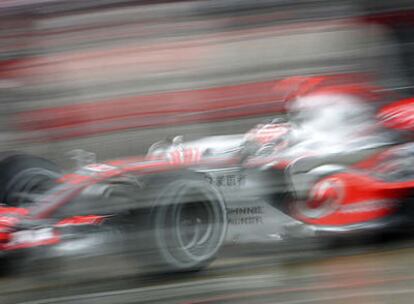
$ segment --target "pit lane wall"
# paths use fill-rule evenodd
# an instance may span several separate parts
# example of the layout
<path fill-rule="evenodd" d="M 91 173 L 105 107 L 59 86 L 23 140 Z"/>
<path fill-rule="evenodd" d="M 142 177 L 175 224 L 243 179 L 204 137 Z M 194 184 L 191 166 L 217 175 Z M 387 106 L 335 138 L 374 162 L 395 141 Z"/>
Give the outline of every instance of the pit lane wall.
<path fill-rule="evenodd" d="M 12 31 L 3 30 L 0 35 L 4 50 L 1 54 L 0 79 L 3 149 L 20 149 L 45 156 L 68 166 L 66 151 L 79 148 L 96 152 L 101 159 L 144 153 L 151 143 L 169 135 L 184 134 L 190 139 L 200 136 L 243 132 L 265 117 L 281 114 L 281 100 L 272 95 L 271 88 L 274 80 L 291 75 L 351 72 L 373 72 L 389 86 L 402 83 L 398 62 L 389 32 L 382 26 L 364 23 L 355 17 L 357 8 L 351 4 L 343 4 L 322 2 L 310 6 L 304 1 L 291 6 L 279 1 L 266 1 L 254 7 L 238 0 L 239 6 L 224 1 L 186 1 L 160 3 L 149 5 L 115 5 L 108 8 L 68 9 L 54 10 L 46 6 L 30 13 L 9 14 L 1 22 Z"/>

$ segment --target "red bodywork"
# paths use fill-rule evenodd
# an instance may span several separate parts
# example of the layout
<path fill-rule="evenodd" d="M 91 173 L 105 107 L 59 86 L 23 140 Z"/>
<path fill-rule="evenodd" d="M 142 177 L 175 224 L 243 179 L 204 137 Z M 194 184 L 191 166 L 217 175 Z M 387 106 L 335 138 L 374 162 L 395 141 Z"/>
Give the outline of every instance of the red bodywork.
<path fill-rule="evenodd" d="M 317 182 L 309 192 L 306 202 L 293 203 L 293 216 L 298 219 L 308 224 L 324 226 L 343 226 L 379 220 L 391 216 L 397 212 L 401 203 L 411 194 L 414 187 L 414 180 L 400 181 L 385 181 L 377 176 L 374 172 L 386 174 L 394 169 L 394 163 L 386 160 L 395 148 L 375 154 L 364 160 L 355 164 L 345 172 L 334 174 Z M 378 112 L 378 118 L 385 127 L 402 131 L 407 131 L 410 137 L 414 128 L 414 97 L 395 102 L 384 107 Z M 320 213 L 315 211 L 322 210 Z"/>
<path fill-rule="evenodd" d="M 306 223 L 316 225 L 338 226 L 355 224 L 370 221 L 378 220 L 391 215 L 397 211 L 401 202 L 414 188 L 414 181 L 400 182 L 388 182 L 382 181 L 362 172 L 345 172 L 332 175 L 320 181 L 310 190 L 310 194 L 306 202 L 307 208 L 312 209 L 325 208 L 325 212 L 316 217 L 305 216 L 298 210 L 294 210 L 294 216 L 298 219 Z M 323 185 L 329 185 L 324 188 Z"/>
<path fill-rule="evenodd" d="M 51 227 L 36 227 L 32 229 L 17 229 L 18 225 L 28 216 L 29 210 L 24 208 L 6 207 L 0 207 L 0 251 L 8 251 L 56 244 L 61 241 L 59 231 L 55 228 L 60 228 L 69 226 L 86 225 L 100 225 L 106 218 L 102 216 L 87 215 L 89 216 L 77 216 L 64 219 L 60 221 Z"/>
<path fill-rule="evenodd" d="M 405 99 L 398 102 L 393 103 L 381 109 L 378 115 L 379 118 L 383 123 L 386 127 L 399 130 L 406 131 L 410 131 L 410 132 L 414 131 L 414 98 L 408 98 L 410 99 Z"/>

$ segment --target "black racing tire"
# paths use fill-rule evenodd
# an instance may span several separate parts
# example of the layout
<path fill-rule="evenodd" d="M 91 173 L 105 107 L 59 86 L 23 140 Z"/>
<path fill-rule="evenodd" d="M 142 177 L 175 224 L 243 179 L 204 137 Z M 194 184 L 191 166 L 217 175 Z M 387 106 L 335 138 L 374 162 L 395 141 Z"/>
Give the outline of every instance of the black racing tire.
<path fill-rule="evenodd" d="M 43 158 L 26 154 L 13 154 L 6 151 L 4 155 L 0 155 L 0 203 L 12 206 L 21 206 L 31 202 L 32 198 L 30 198 L 30 194 L 39 194 L 48 189 L 52 184 L 55 179 L 61 177 L 61 170 L 56 164 Z"/>
<path fill-rule="evenodd" d="M 149 243 L 153 249 L 154 254 L 150 256 L 151 262 L 157 271 L 166 272 L 180 272 L 197 271 L 206 267 L 214 260 L 224 241 L 227 230 L 227 219 L 225 202 L 219 190 L 205 181 L 205 179 L 197 174 L 188 173 L 182 176 L 162 177 L 152 180 L 152 195 L 154 205 L 149 216 Z"/>

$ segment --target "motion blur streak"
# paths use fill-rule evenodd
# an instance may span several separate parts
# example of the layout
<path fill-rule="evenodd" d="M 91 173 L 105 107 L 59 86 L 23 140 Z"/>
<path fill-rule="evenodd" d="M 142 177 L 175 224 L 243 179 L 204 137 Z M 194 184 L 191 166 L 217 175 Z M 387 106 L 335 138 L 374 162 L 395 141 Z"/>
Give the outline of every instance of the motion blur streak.
<path fill-rule="evenodd" d="M 249 88 L 249 83 L 264 83 L 290 75 L 323 73 L 370 72 L 380 76 L 378 80 L 390 86 L 404 84 L 394 40 L 383 26 L 361 17 L 364 10 L 359 3 L 342 4 L 335 1 L 299 1 L 293 5 L 280 1 L 259 1 L 253 5 L 247 1 L 161 1 L 151 4 L 147 1 L 73 1 L 69 4 L 62 1 L 7 1 L 2 4 L 4 30 L 0 36 L 2 48 L 1 78 L 4 100 L 2 126 L 6 146 L 11 149 L 22 148 L 44 155 L 60 162 L 64 152 L 80 146 L 99 153 L 103 159 L 144 152 L 152 139 L 183 133 L 194 136 L 240 132 L 251 126 L 252 121 L 233 122 L 238 118 L 270 115 L 280 109 L 278 105 L 262 107 L 261 100 L 267 93 L 260 86 Z M 212 97 L 218 93 L 231 96 L 251 106 L 241 109 L 237 103 L 224 106 L 222 96 Z M 193 124 L 191 129 L 183 127 L 165 128 L 168 123 Z M 76 137 L 109 132 L 116 133 L 82 140 Z M 28 144 L 39 139 L 43 142 L 57 139 L 64 142 L 47 144 Z M 218 119 L 224 122 L 220 125 L 214 124 L 193 125 L 199 121 L 204 123 Z M 145 96 L 158 100 L 148 108 Z M 106 114 L 108 108 L 112 109 L 114 120 Z M 72 125 L 56 129 L 57 123 Z M 153 114 L 143 117 L 136 112 Z M 249 98 L 243 98 L 247 89 Z M 143 127 L 154 129 L 147 132 Z M 186 96 L 178 92 L 185 90 Z M 131 130 L 126 134 L 119 131 Z M 221 87 L 229 89 L 220 92 Z"/>
<path fill-rule="evenodd" d="M 184 304 L 223 303 L 411 303 L 414 285 L 412 195 L 414 187 L 414 109 L 414 5 L 411 0 L 296 0 L 2 0 L 0 8 L 0 303 L 179 303 Z"/>

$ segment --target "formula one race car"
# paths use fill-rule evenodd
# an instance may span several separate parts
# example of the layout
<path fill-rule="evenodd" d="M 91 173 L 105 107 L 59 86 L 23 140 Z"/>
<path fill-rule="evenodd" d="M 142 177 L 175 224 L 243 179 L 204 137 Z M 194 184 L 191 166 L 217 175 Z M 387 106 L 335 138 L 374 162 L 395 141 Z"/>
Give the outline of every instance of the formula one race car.
<path fill-rule="evenodd" d="M 300 224 L 305 234 L 324 234 L 381 229 L 410 223 L 411 219 L 405 209 L 414 185 L 414 172 L 411 167 L 414 150 L 413 144 L 400 144 L 394 133 L 382 128 L 366 103 L 361 101 L 363 88 L 324 86 L 318 81 L 300 79 L 306 86 L 288 107 L 289 121 L 274 120 L 258 126 L 244 135 L 217 136 L 186 143 L 179 137 L 154 144 L 145 156 L 85 165 L 75 172 L 61 175 L 56 166 L 45 160 L 25 155 L 6 155 L 0 163 L 1 181 L 0 200 L 4 204 L 0 211 L 0 250 L 5 255 L 32 247 L 69 248 L 75 239 L 104 231 L 112 234 L 119 246 L 138 253 L 145 252 L 147 257 L 164 271 L 181 271 L 202 269 L 213 259 L 225 240 L 233 239 L 258 232 L 268 236 L 290 237 L 292 223 Z M 408 117 L 414 101 L 410 100 L 381 109 L 379 116 L 386 126 L 400 128 L 403 119 L 405 131 L 414 126 Z M 251 227 L 256 225 L 262 228 L 255 232 Z M 280 224 L 282 213 L 285 220 Z M 267 225 L 269 233 L 262 227 Z"/>

